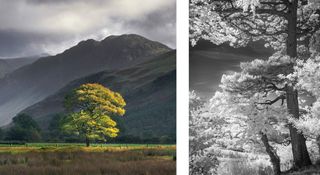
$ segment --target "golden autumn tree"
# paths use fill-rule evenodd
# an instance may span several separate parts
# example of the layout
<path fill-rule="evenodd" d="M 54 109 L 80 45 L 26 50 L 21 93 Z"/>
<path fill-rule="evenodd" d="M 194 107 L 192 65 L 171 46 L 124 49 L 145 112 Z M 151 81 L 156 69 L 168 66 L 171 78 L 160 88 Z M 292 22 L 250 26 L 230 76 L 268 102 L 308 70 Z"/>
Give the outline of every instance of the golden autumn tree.
<path fill-rule="evenodd" d="M 73 90 L 71 94 L 67 95 L 65 99 L 65 106 L 69 113 L 63 126 L 63 129 L 69 133 L 73 133 L 80 136 L 85 137 L 86 142 L 86 146 L 89 146 L 91 140 L 101 140 L 105 141 L 108 136 L 112 138 L 118 136 L 119 129 L 116 127 L 117 123 L 111 117 L 118 116 L 122 116 L 126 113 L 124 107 L 126 104 L 123 98 L 120 94 L 109 89 L 99 84 L 95 83 L 93 84 L 84 84 L 77 88 Z"/>

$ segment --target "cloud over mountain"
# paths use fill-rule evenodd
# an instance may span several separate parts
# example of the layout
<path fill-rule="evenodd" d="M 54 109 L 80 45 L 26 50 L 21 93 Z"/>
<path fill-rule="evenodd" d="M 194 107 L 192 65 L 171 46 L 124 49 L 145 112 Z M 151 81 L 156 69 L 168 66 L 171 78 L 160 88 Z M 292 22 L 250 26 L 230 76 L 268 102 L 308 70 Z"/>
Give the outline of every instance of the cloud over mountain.
<path fill-rule="evenodd" d="M 33 55 L 46 52 L 52 54 L 58 53 L 84 39 L 92 38 L 98 41 L 111 34 L 132 33 L 136 33 L 161 42 L 175 49 L 175 7 L 176 9 L 175 0 L 164 0 L 160 1 L 148 0 L 92 0 L 88 1 L 82 0 L 28 0 L 12 1 L 0 0 L 0 57 L 11 57 Z"/>

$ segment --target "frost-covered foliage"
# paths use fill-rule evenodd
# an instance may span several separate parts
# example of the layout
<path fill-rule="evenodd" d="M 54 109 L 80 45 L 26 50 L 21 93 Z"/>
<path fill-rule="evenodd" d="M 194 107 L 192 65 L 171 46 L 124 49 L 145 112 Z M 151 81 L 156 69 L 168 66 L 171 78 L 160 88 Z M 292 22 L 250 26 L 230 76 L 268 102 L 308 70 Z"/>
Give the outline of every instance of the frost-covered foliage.
<path fill-rule="evenodd" d="M 287 114 L 286 110 L 282 107 L 278 105 L 272 106 L 268 106 L 259 102 L 265 102 L 265 97 L 261 94 L 256 94 L 250 98 L 244 96 L 238 95 L 234 95 L 228 92 L 224 91 L 225 92 L 216 92 L 215 96 L 211 100 L 211 109 L 212 113 L 222 117 L 228 123 L 223 127 L 223 131 L 230 140 L 237 140 L 233 145 L 228 142 L 228 147 L 231 148 L 236 146 L 240 149 L 251 148 L 248 144 L 255 144 L 259 143 L 261 136 L 261 132 L 267 134 L 270 138 L 274 138 L 274 141 L 280 142 L 284 140 L 284 137 L 288 132 L 285 125 L 286 125 Z"/>
<path fill-rule="evenodd" d="M 202 38 L 206 40 L 209 40 L 216 44 L 221 44 L 228 41 L 235 41 L 235 37 L 231 34 L 236 33 L 236 31 L 229 27 L 226 23 L 222 21 L 220 16 L 214 10 L 214 6 L 209 3 L 208 1 L 198 0 L 192 0 L 190 4 L 190 26 L 189 31 L 190 29 L 190 41 L 193 46 L 195 45 L 200 38 Z M 201 3 L 201 6 L 197 5 Z"/>
<path fill-rule="evenodd" d="M 308 59 L 304 60 L 298 60 L 295 67 L 295 71 L 292 73 L 292 77 L 295 77 L 297 80 L 296 88 L 306 93 L 305 97 L 309 97 L 302 108 L 303 114 L 299 120 L 295 119 L 291 119 L 295 126 L 302 132 L 306 135 L 312 138 L 317 139 L 319 147 L 320 149 L 320 88 L 320 30 L 313 35 L 310 41 L 309 47 L 311 55 Z"/>
<path fill-rule="evenodd" d="M 256 9 L 256 7 L 257 7 L 261 5 L 259 0 L 237 0 L 236 3 L 237 6 L 241 8 L 243 8 L 243 12 L 247 12 L 250 8 L 250 12 L 255 13 Z"/>
<path fill-rule="evenodd" d="M 293 166 L 300 168 L 311 164 L 304 136 L 293 127 L 297 127 L 303 134 L 317 134 L 317 127 L 309 127 L 318 125 L 317 121 L 320 113 L 320 103 L 318 99 L 319 87 L 318 81 L 319 71 L 319 62 L 318 58 L 319 48 L 320 25 L 319 18 L 319 2 L 304 0 L 232 0 L 228 1 L 214 0 L 191 0 L 190 11 L 190 40 L 193 45 L 201 38 L 217 44 L 229 42 L 231 46 L 238 47 L 244 46 L 252 41 L 264 40 L 267 46 L 273 47 L 277 52 L 267 60 L 257 59 L 251 62 L 241 63 L 241 71 L 230 75 L 223 75 L 221 82 L 221 91 L 216 93 L 210 102 L 209 114 L 213 118 L 221 117 L 224 122 L 222 127 L 223 137 L 217 137 L 215 143 L 225 143 L 226 147 L 233 147 L 237 146 L 244 150 L 254 144 L 264 145 L 274 168 L 280 163 L 275 146 L 284 144 L 288 146 L 291 142 Z M 306 94 L 311 94 L 315 101 L 310 106 L 309 101 L 302 102 Z M 280 174 L 279 165 L 276 174 Z"/>
<path fill-rule="evenodd" d="M 197 175 L 216 174 L 216 169 L 219 163 L 217 158 L 215 154 L 211 151 L 206 150 L 213 144 L 215 135 L 218 135 L 219 128 L 219 120 L 213 120 L 211 115 L 208 111 L 207 104 L 204 104 L 200 98 L 196 95 L 197 94 L 193 91 L 189 93 L 190 119 L 189 127 L 190 133 L 189 139 L 190 150 L 189 154 L 190 162 L 190 174 Z"/>
<path fill-rule="evenodd" d="M 240 64 L 242 70 L 241 72 L 237 72 L 231 75 L 223 75 L 222 78 L 220 87 L 225 90 L 230 92 L 237 93 L 243 93 L 241 95 L 252 96 L 256 93 L 265 93 L 267 96 L 269 92 L 273 92 L 278 94 L 282 91 L 284 91 L 284 86 L 288 83 L 292 83 L 287 75 L 291 75 L 293 62 L 290 57 L 277 52 L 267 60 L 257 59 L 250 62 L 244 62 Z M 282 78 L 282 76 L 286 76 L 286 79 Z"/>
<path fill-rule="evenodd" d="M 222 128 L 223 137 L 215 139 L 221 146 L 227 149 L 246 151 L 251 151 L 258 147 L 262 151 L 266 150 L 272 161 L 274 167 L 280 167 L 280 160 L 276 148 L 280 145 L 288 145 L 290 141 L 288 124 L 290 124 L 288 119 L 290 115 L 287 110 L 286 96 L 285 92 L 288 85 L 296 84 L 296 79 L 289 78 L 293 69 L 294 60 L 278 52 L 266 60 L 255 59 L 254 61 L 241 63 L 241 71 L 222 76 L 221 85 L 221 91 L 217 91 L 210 101 L 210 112 L 214 116 L 219 116 L 224 119 L 224 124 Z"/>
<path fill-rule="evenodd" d="M 286 0 L 232 0 L 228 1 L 214 0 L 191 0 L 190 7 L 190 38 L 192 45 L 195 45 L 197 41 L 201 38 L 208 40 L 216 44 L 220 44 L 227 41 L 234 46 L 244 46 L 250 41 L 254 41 L 262 39 L 266 41 L 266 46 L 270 46 L 277 50 L 285 49 L 286 47 L 288 18 L 290 2 Z M 319 14 L 316 12 L 319 7 L 318 2 L 314 1 L 299 0 L 297 6 L 297 22 L 298 41 L 306 41 L 316 31 L 319 26 Z"/>
<path fill-rule="evenodd" d="M 305 90 L 311 95 L 311 99 L 309 103 L 304 107 L 304 113 L 299 120 L 292 120 L 296 127 L 301 130 L 304 134 L 310 136 L 308 137 L 316 138 L 320 136 L 320 79 L 320 55 L 316 55 L 318 56 L 312 57 L 305 61 L 299 60 L 295 69 L 295 73 L 294 73 L 298 80 L 297 87 L 299 89 Z"/>
<path fill-rule="evenodd" d="M 320 55 L 319 55 L 305 61 L 299 60 L 295 69 L 298 77 L 298 82 L 297 86 L 308 91 L 309 92 L 315 97 L 317 98 L 320 97 Z"/>

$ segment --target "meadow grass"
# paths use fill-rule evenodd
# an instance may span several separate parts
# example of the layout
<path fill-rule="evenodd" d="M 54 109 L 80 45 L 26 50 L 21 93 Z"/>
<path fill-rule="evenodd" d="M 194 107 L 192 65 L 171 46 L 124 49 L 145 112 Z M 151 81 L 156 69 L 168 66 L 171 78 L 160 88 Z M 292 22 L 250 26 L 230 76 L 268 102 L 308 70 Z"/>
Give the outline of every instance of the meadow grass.
<path fill-rule="evenodd" d="M 89 147 L 85 147 L 81 145 L 73 144 L 29 144 L 26 146 L 9 146 L 2 145 L 0 148 L 0 174 L 3 175 L 45 175 L 117 175 L 170 175 L 176 173 L 176 164 L 175 159 L 176 149 L 175 145 L 129 145 L 117 144 L 97 145 Z"/>

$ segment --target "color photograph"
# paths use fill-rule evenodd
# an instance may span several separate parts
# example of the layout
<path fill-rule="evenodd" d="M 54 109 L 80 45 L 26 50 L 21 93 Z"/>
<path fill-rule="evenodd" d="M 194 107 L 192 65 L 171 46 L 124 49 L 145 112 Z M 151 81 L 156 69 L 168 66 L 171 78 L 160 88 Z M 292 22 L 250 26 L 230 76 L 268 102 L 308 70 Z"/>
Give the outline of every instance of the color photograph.
<path fill-rule="evenodd" d="M 189 107 L 189 135 L 189 168 L 190 174 L 195 175 L 215 174 L 220 175 L 312 175 L 320 174 L 320 126 L 320 95 L 320 2 L 315 0 L 190 0 L 189 33 L 189 62 L 190 68 Z"/>
<path fill-rule="evenodd" d="M 0 175 L 7 175 L 136 175 L 176 175 L 176 0 L 68 0 L 24 0 L 18 1 L 0 0 L 0 146 Z"/>

